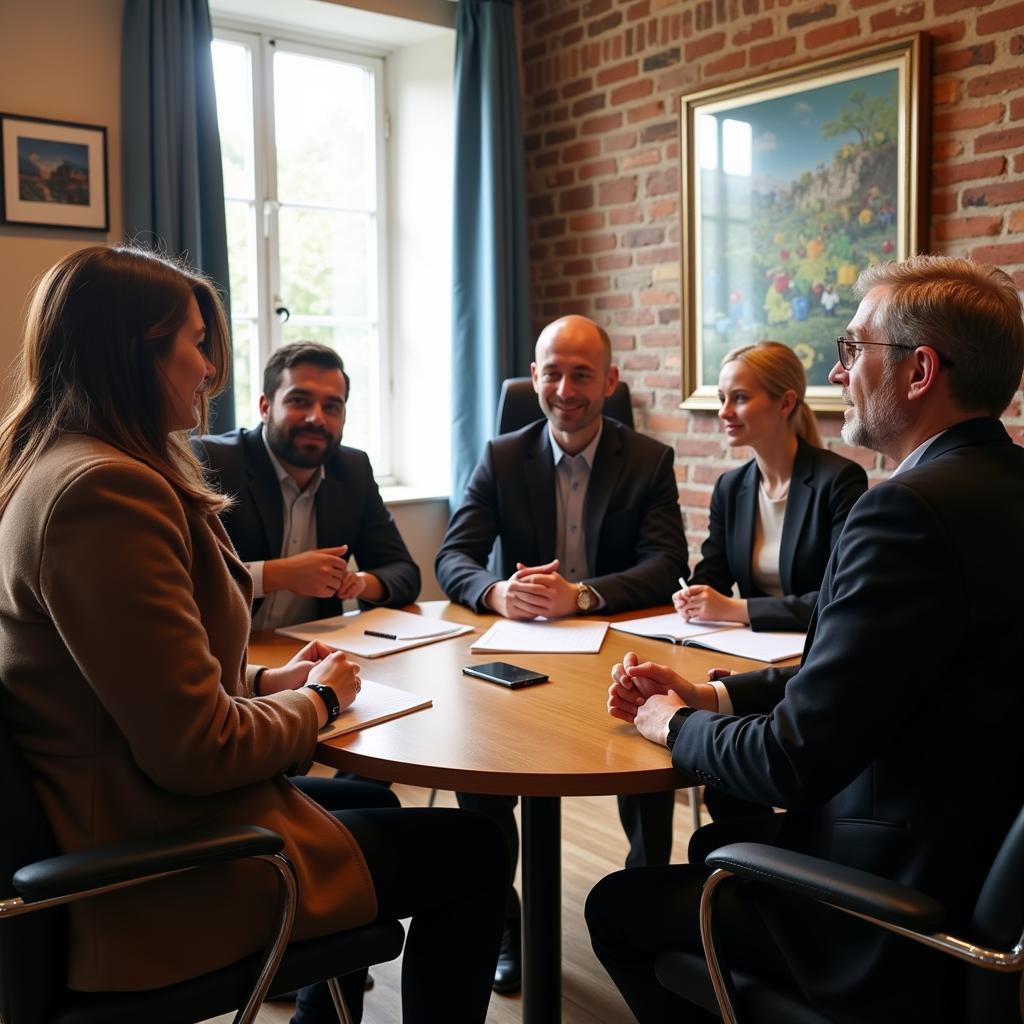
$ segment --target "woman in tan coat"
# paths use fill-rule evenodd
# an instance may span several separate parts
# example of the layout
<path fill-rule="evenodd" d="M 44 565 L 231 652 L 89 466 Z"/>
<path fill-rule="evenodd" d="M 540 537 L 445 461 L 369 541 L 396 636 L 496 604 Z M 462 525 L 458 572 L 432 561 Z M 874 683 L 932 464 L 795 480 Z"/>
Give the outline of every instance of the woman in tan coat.
<path fill-rule="evenodd" d="M 329 813 L 297 790 L 284 773 L 310 762 L 331 702 L 346 707 L 359 690 L 358 668 L 342 655 L 311 644 L 283 668 L 258 671 L 246 663 L 251 582 L 216 516 L 228 499 L 208 489 L 185 441 L 187 430 L 205 425 L 207 398 L 226 381 L 229 349 L 224 312 L 208 282 L 154 255 L 131 249 L 91 247 L 62 259 L 38 284 L 27 317 L 20 393 L 0 426 L 0 707 L 29 765 L 60 846 L 66 852 L 218 822 L 261 824 L 281 834 L 298 875 L 300 903 L 293 936 L 300 939 L 358 926 L 381 917 L 412 917 L 406 948 L 403 985 L 406 1021 L 484 1021 L 497 952 L 508 869 L 504 847 L 490 823 L 461 811 L 380 809 Z M 79 990 L 128 990 L 163 985 L 220 967 L 263 947 L 271 931 L 274 880 L 264 866 L 244 864 L 212 867 L 77 904 L 71 912 L 70 985 Z"/>

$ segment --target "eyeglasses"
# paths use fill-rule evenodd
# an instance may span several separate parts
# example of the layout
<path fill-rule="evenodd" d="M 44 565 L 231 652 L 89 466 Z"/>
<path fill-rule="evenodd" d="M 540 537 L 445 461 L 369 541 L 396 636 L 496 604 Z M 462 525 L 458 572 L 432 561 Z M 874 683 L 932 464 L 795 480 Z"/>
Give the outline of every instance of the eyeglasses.
<path fill-rule="evenodd" d="M 847 371 L 851 369 L 861 349 L 866 346 L 889 347 L 910 351 L 916 350 L 919 346 L 913 346 L 894 343 L 878 342 L 853 342 L 843 335 L 836 338 L 839 363 Z M 939 353 L 935 352 L 941 365 L 947 368 L 954 368 L 954 363 Z"/>

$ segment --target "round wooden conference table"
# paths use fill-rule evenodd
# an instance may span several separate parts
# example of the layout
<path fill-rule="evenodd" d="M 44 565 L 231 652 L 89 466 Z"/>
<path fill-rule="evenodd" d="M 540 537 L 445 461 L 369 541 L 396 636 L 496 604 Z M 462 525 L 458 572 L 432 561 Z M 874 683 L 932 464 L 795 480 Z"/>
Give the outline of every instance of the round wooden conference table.
<path fill-rule="evenodd" d="M 560 796 L 643 793 L 697 784 L 672 768 L 668 753 L 606 713 L 610 669 L 630 649 L 647 659 L 669 665 L 689 679 L 704 679 L 710 666 L 721 666 L 743 671 L 763 667 L 762 663 L 609 630 L 598 654 L 472 654 L 469 647 L 496 619 L 441 600 L 412 605 L 406 610 L 474 626 L 474 632 L 374 659 L 358 659 L 363 677 L 431 698 L 433 706 L 318 745 L 319 762 L 364 776 L 430 788 L 522 797 L 523 903 L 523 1017 L 525 1024 L 553 1024 L 561 1014 L 561 925 Z M 549 683 L 514 690 L 461 674 L 463 666 L 502 660 L 550 675 Z M 302 645 L 299 641 L 264 632 L 255 634 L 250 645 L 251 661 L 270 666 L 282 664 Z M 609 617 L 614 621 L 671 609 L 661 608 Z"/>

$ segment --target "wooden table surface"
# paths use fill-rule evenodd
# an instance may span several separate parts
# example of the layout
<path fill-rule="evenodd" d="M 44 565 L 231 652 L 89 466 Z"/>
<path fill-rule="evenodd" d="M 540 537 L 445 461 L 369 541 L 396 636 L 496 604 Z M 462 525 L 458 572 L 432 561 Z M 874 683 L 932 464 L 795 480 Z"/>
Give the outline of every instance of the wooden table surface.
<path fill-rule="evenodd" d="M 611 667 L 630 649 L 644 658 L 670 665 L 685 677 L 701 681 L 713 664 L 745 671 L 765 666 L 761 663 L 609 630 L 599 654 L 471 654 L 469 648 L 495 620 L 443 600 L 409 607 L 425 615 L 470 624 L 475 632 L 376 659 L 359 659 L 363 677 L 432 698 L 433 707 L 321 744 L 316 757 L 322 762 L 366 776 L 415 785 L 480 793 L 550 796 L 642 793 L 688 785 L 689 781 L 671 767 L 666 752 L 640 737 L 633 728 L 610 718 L 605 707 Z M 463 666 L 501 660 L 550 675 L 550 683 L 514 690 L 461 674 Z M 256 634 L 250 646 L 250 658 L 259 664 L 280 665 L 302 645 L 297 641 L 267 633 Z M 634 618 L 645 613 L 635 612 L 611 618 Z"/>
<path fill-rule="evenodd" d="M 561 1009 L 560 852 L 560 797 L 651 792 L 694 784 L 671 766 L 667 751 L 641 737 L 634 728 L 611 718 L 605 710 L 611 667 L 632 649 L 643 659 L 668 664 L 688 678 L 702 681 L 712 665 L 744 671 L 764 666 L 760 663 L 608 630 L 599 654 L 470 654 L 470 645 L 496 620 L 447 602 L 423 602 L 412 608 L 426 615 L 472 625 L 475 632 L 374 659 L 359 659 L 363 677 L 432 698 L 434 706 L 318 745 L 317 760 L 363 776 L 427 787 L 523 797 L 523 1024 L 557 1024 Z M 550 675 L 550 682 L 514 690 L 461 674 L 464 666 L 503 660 Z M 252 662 L 273 666 L 285 662 L 301 645 L 298 641 L 261 632 L 249 644 Z M 644 613 L 636 612 L 618 618 L 634 618 Z"/>

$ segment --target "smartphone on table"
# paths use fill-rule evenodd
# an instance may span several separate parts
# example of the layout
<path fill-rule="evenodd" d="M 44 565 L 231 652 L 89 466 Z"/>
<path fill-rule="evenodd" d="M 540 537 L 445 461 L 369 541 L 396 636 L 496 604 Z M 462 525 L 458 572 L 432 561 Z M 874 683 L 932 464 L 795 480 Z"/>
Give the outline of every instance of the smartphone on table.
<path fill-rule="evenodd" d="M 492 662 L 463 668 L 463 674 L 482 679 L 511 688 L 520 688 L 548 681 L 548 675 L 540 673 L 503 662 Z"/>

